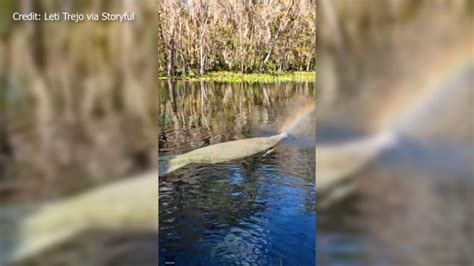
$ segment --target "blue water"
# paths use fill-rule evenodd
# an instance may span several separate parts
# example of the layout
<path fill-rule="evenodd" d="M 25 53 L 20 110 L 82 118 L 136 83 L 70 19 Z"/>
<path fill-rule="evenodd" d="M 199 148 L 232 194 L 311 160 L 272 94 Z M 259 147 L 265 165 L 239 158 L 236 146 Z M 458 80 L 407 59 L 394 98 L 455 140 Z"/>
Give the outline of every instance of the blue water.
<path fill-rule="evenodd" d="M 166 259 L 171 259 L 180 265 L 315 265 L 315 213 L 313 204 L 315 201 L 314 182 L 308 182 L 296 176 L 291 176 L 279 171 L 277 166 L 270 163 L 274 158 L 262 159 L 260 154 L 246 160 L 257 164 L 253 166 L 245 166 L 232 164 L 208 165 L 187 168 L 175 174 L 175 179 L 182 179 L 172 184 L 163 179 L 160 188 L 160 260 L 162 265 Z M 182 172 L 195 172 L 193 182 Z"/>
<path fill-rule="evenodd" d="M 314 137 L 314 120 L 302 124 L 301 135 L 292 136 L 276 146 L 274 150 L 267 154 L 263 152 L 246 158 L 219 164 L 188 165 L 160 179 L 160 220 L 159 245 L 160 265 L 164 265 L 168 260 L 180 265 L 316 265 L 316 220 L 314 164 L 315 156 Z M 203 146 L 230 140 L 273 134 L 278 121 L 283 120 L 298 106 L 297 101 L 274 94 L 279 99 L 272 99 L 272 105 L 264 105 L 265 101 L 254 100 L 259 95 L 250 95 L 254 102 L 247 107 L 249 111 L 229 108 L 215 104 L 211 106 L 217 110 L 223 109 L 208 116 L 206 121 L 193 126 L 190 120 L 179 125 L 187 125 L 176 132 L 177 125 L 171 121 L 181 121 L 173 118 L 170 113 L 164 113 L 161 120 L 160 149 L 161 154 L 177 154 Z M 277 86 L 266 86 L 271 98 L 273 90 L 282 90 Z M 205 106 L 196 110 L 209 110 L 210 106 Z M 212 93 L 219 93 L 219 89 L 213 88 Z M 198 100 L 200 96 L 197 91 L 194 95 Z M 200 122 L 202 117 L 191 120 Z M 177 98 L 177 107 L 182 106 Z M 225 132 L 217 128 L 226 128 Z M 184 93 L 179 90 L 176 95 Z M 242 90 L 237 86 L 236 91 Z"/>

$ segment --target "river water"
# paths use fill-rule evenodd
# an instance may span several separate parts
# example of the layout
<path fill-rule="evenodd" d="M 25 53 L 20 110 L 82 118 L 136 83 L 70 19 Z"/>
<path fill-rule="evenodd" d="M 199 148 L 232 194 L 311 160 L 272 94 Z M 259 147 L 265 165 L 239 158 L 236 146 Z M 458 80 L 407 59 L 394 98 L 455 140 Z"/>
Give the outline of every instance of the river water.
<path fill-rule="evenodd" d="M 316 229 L 315 182 L 315 115 L 302 106 L 314 105 L 314 85 L 310 83 L 283 83 L 267 85 L 259 84 L 190 83 L 160 81 L 160 131 L 159 138 L 160 156 L 180 154 L 201 147 L 238 139 L 278 134 L 286 126 L 291 125 L 290 137 L 279 143 L 272 150 L 241 159 L 224 163 L 189 165 L 160 178 L 160 223 L 159 240 L 160 262 L 173 261 L 179 265 L 315 265 L 316 257 L 315 241 Z"/>

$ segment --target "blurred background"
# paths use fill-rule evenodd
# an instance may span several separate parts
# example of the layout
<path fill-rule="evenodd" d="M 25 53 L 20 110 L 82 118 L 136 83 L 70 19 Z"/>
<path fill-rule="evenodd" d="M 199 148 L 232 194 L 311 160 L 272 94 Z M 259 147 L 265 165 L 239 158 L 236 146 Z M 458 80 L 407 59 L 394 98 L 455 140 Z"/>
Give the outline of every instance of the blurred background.
<path fill-rule="evenodd" d="M 0 141 L 0 225 L 2 229 L 0 239 L 8 239 L 19 233 L 6 223 L 6 214 L 20 225 L 29 217 L 17 215 L 18 210 L 48 202 L 63 202 L 68 198 L 140 173 L 154 170 L 157 159 L 156 132 L 157 94 L 154 86 L 156 74 L 156 29 L 152 26 L 155 18 L 156 5 L 155 1 L 95 1 L 38 1 L 28 0 L 16 1 L 2 0 L 0 7 Z M 130 234 L 125 231 L 118 233 L 107 232 L 106 224 L 102 229 L 92 228 L 72 237 L 59 245 L 53 246 L 15 265 L 148 265 L 153 262 L 156 255 L 156 231 Z M 85 21 L 79 22 L 14 22 L 11 15 L 15 11 L 26 13 L 60 12 L 67 11 L 72 13 L 107 12 L 114 13 L 135 12 L 135 20 L 126 23 Z M 9 242 L 1 242 L 0 256 L 7 257 Z M 131 191 L 124 191 L 123 199 L 125 207 L 133 198 Z M 67 217 L 68 213 L 55 213 L 56 217 Z M 157 198 L 151 197 L 149 202 L 156 203 Z M 150 219 L 156 221 L 156 216 L 150 215 Z M 81 210 L 77 210 L 77 216 L 81 217 Z M 153 185 L 147 188 L 152 191 Z"/>
<path fill-rule="evenodd" d="M 320 0 L 317 7 L 318 46 L 317 53 L 318 92 L 317 99 L 317 147 L 323 146 L 336 152 L 334 157 L 339 157 L 338 167 L 343 168 L 375 147 L 379 149 L 372 158 L 342 178 L 332 181 L 331 189 L 318 190 L 317 259 L 318 265 L 473 265 L 474 235 L 473 219 L 474 215 L 474 138 L 473 37 L 472 24 L 474 1 L 420 1 L 386 0 L 376 1 Z M 326 169 L 323 151 L 317 148 L 316 157 L 317 188 Z M 348 157 L 340 148 L 359 139 L 369 140 Z M 379 136 L 390 136 L 392 142 L 382 145 L 374 141 Z"/>

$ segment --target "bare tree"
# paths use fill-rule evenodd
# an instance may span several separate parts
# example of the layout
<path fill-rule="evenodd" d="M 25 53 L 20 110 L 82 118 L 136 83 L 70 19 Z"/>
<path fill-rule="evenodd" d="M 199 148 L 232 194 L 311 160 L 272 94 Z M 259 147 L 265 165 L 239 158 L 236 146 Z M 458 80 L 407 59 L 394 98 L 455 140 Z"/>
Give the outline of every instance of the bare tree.
<path fill-rule="evenodd" d="M 160 11 L 159 32 L 160 30 L 158 46 L 162 52 L 158 58 L 160 72 L 169 76 L 173 74 L 184 75 L 203 75 L 208 71 L 220 70 L 246 72 L 256 72 L 284 70 L 292 71 L 301 70 L 311 70 L 315 65 L 315 41 L 311 41 L 315 35 L 315 1 L 309 0 L 266 0 L 244 1 L 191 0 L 185 1 L 172 0 L 162 1 Z"/>

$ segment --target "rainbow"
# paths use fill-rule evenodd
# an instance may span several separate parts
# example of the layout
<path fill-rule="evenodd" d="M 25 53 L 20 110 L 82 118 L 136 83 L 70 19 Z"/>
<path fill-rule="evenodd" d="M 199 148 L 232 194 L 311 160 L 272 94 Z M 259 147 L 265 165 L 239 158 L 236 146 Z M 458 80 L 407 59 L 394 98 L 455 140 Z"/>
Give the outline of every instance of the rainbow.
<path fill-rule="evenodd" d="M 287 119 L 282 124 L 280 128 L 280 132 L 290 133 L 296 128 L 300 125 L 301 122 L 305 121 L 305 120 L 315 109 L 316 105 L 314 100 L 305 104 L 300 108 L 291 116 Z"/>
<path fill-rule="evenodd" d="M 450 46 L 447 53 L 434 54 L 421 64 L 427 68 L 415 70 L 413 75 L 403 75 L 392 87 L 395 92 L 384 100 L 379 112 L 375 113 L 369 122 L 375 124 L 375 133 L 369 137 L 352 140 L 342 143 L 327 145 L 317 145 L 316 151 L 317 187 L 318 192 L 325 192 L 346 180 L 353 177 L 353 174 L 372 161 L 383 151 L 394 147 L 398 145 L 399 130 L 405 130 L 406 122 L 415 121 L 415 127 L 425 127 L 418 122 L 425 123 L 423 113 L 433 107 L 437 107 L 437 100 L 447 101 L 450 99 L 444 97 L 446 93 L 458 93 L 459 89 L 447 91 L 448 86 L 444 86 L 450 81 L 457 78 L 466 71 L 470 71 L 474 66 L 474 55 L 473 50 L 474 36 L 471 34 Z M 439 123 L 439 117 L 433 117 L 433 121 Z"/>
<path fill-rule="evenodd" d="M 420 109 L 430 102 L 445 89 L 444 84 L 466 69 L 474 64 L 474 55 L 473 51 L 474 37 L 472 34 L 468 34 L 457 42 L 437 53 L 428 55 L 423 57 L 423 62 L 413 63 L 417 66 L 409 69 L 414 69 L 412 75 L 406 74 L 398 80 L 395 80 L 396 84 L 393 87 L 395 91 L 394 95 L 389 95 L 389 98 L 384 102 L 383 111 L 376 115 L 374 125 L 376 131 L 388 130 L 396 124 L 410 117 L 418 115 Z"/>

